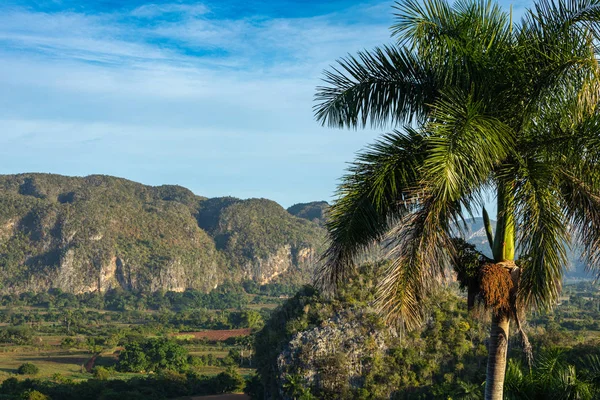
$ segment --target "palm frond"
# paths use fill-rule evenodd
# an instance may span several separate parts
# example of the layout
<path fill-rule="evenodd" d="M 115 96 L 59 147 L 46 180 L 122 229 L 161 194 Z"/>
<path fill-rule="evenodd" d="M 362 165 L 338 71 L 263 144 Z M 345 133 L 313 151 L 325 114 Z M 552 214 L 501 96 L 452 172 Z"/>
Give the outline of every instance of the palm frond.
<path fill-rule="evenodd" d="M 392 34 L 400 44 L 415 50 L 422 56 L 434 54 L 441 57 L 443 51 L 446 57 L 450 58 L 456 53 L 463 55 L 467 53 L 474 54 L 483 50 L 490 52 L 499 44 L 504 44 L 510 35 L 510 16 L 495 3 L 489 0 L 471 1 L 457 1 L 452 7 L 446 0 L 427 0 L 423 1 L 409 0 L 397 1 L 394 6 L 396 22 L 392 27 Z"/>
<path fill-rule="evenodd" d="M 396 2 L 393 7 L 395 11 L 394 15 L 397 21 L 392 27 L 392 35 L 397 38 L 400 45 L 408 45 L 414 48 L 420 45 L 428 46 L 433 42 L 445 36 L 451 37 L 456 31 L 456 14 L 447 1 L 441 0 L 429 0 L 422 2 L 415 0 L 405 0 L 401 2 Z"/>
<path fill-rule="evenodd" d="M 520 280 L 518 297 L 522 304 L 544 307 L 553 304 L 558 298 L 561 288 L 563 272 L 566 268 L 566 251 L 565 247 L 570 241 L 566 217 L 563 212 L 559 200 L 559 183 L 555 166 L 550 160 L 523 159 L 515 186 L 516 212 L 516 219 L 519 223 L 518 237 L 519 247 L 523 269 Z"/>
<path fill-rule="evenodd" d="M 436 103 L 425 135 L 426 153 L 421 166 L 421 178 L 418 191 L 412 194 L 417 201 L 415 210 L 400 221 L 390 232 L 389 237 L 393 244 L 390 251 L 390 257 L 393 261 L 383 280 L 379 298 L 379 307 L 392 319 L 401 319 L 408 327 L 419 322 L 421 316 L 420 299 L 428 294 L 443 278 L 454 256 L 453 227 L 459 226 L 464 220 L 464 213 L 471 213 L 473 205 L 482 205 L 481 193 L 490 179 L 495 168 L 511 151 L 512 136 L 509 128 L 492 117 L 486 116 L 483 107 L 471 97 L 459 92 L 451 92 Z"/>
<path fill-rule="evenodd" d="M 577 29 L 579 25 L 594 33 L 598 33 L 597 27 L 600 20 L 600 2 L 597 0 L 539 0 L 534 3 L 533 8 L 526 13 L 523 20 L 523 25 L 527 25 L 529 30 L 544 33 L 545 37 L 568 32 L 573 29 Z"/>
<path fill-rule="evenodd" d="M 518 85 L 524 90 L 530 91 L 528 104 L 524 104 L 526 110 L 524 123 L 540 121 L 540 113 L 551 113 L 544 119 L 549 120 L 558 112 L 567 111 L 570 121 L 575 122 L 589 114 L 598 103 L 600 71 L 596 57 L 600 17 L 600 4 L 595 0 L 552 1 L 544 0 L 536 3 L 534 9 L 527 12 L 516 34 L 523 70 L 520 79 L 526 79 Z"/>
<path fill-rule="evenodd" d="M 436 195 L 442 197 L 441 201 L 457 201 L 463 198 L 462 205 L 471 213 L 471 204 L 483 205 L 482 199 L 472 197 L 482 192 L 473 189 L 481 189 L 490 180 L 496 166 L 504 161 L 514 149 L 514 133 L 511 128 L 497 119 L 486 114 L 483 104 L 475 100 L 473 96 L 459 91 L 446 92 L 436 104 L 431 118 L 432 122 L 426 126 L 430 133 L 427 138 L 428 153 L 423 165 L 423 175 L 427 185 L 437 188 Z M 470 196 L 467 202 L 463 199 L 466 195 Z"/>
<path fill-rule="evenodd" d="M 555 200 L 559 202 L 566 219 L 565 224 L 570 232 L 574 241 L 582 251 L 581 256 L 590 270 L 600 273 L 600 163 L 600 137 L 598 133 L 600 125 L 600 114 L 596 113 L 573 126 L 560 126 L 560 120 L 556 126 L 547 125 L 542 128 L 543 134 L 534 135 L 532 141 L 536 143 L 536 153 L 545 155 L 554 167 L 558 190 Z"/>
<path fill-rule="evenodd" d="M 583 248 L 582 257 L 590 271 L 594 271 L 600 275 L 600 168 L 595 166 L 589 168 L 581 167 L 576 169 L 572 168 L 562 170 L 561 194 L 564 201 L 565 212 L 567 215 L 576 240 Z"/>
<path fill-rule="evenodd" d="M 328 247 L 322 256 L 323 263 L 316 276 L 318 285 L 327 288 L 334 288 L 353 270 L 356 256 L 384 237 L 393 221 L 403 217 L 414 206 L 413 201 L 408 195 L 418 181 L 420 174 L 419 167 L 422 161 L 424 150 L 423 139 L 419 132 L 407 127 L 404 132 L 396 131 L 386 135 L 360 155 L 357 160 L 350 168 L 338 190 L 338 198 L 330 208 L 327 222 L 328 236 Z"/>
<path fill-rule="evenodd" d="M 390 232 L 388 237 L 393 244 L 388 255 L 393 261 L 385 273 L 379 288 L 377 303 L 378 308 L 386 317 L 389 322 L 394 321 L 402 323 L 406 328 L 411 329 L 421 323 L 423 315 L 422 299 L 431 293 L 434 288 L 441 282 L 447 269 L 450 265 L 454 251 L 450 233 L 451 229 L 450 221 L 461 218 L 461 211 L 457 201 L 451 204 L 442 204 L 435 195 L 420 196 L 418 210 L 407 215 Z"/>
<path fill-rule="evenodd" d="M 369 122 L 374 127 L 393 126 L 424 117 L 428 109 L 427 105 L 431 102 L 436 93 L 436 84 L 428 68 L 406 48 L 390 46 L 358 53 L 357 58 L 351 55 L 338 61 L 338 65 L 324 72 L 324 81 L 326 85 L 317 87 L 315 99 L 318 103 L 314 106 L 315 118 L 324 125 L 335 127 L 365 127 Z"/>
<path fill-rule="evenodd" d="M 525 400 L 530 399 L 531 383 L 529 376 L 523 373 L 523 366 L 518 362 L 513 359 L 509 359 L 507 364 L 504 387 L 505 395 L 508 400 Z"/>

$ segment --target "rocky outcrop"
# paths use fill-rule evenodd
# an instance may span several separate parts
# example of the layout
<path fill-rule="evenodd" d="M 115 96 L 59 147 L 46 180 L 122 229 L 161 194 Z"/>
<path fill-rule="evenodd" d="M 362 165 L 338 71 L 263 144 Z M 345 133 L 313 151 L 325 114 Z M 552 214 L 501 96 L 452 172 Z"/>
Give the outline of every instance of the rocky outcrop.
<path fill-rule="evenodd" d="M 317 258 L 324 242 L 324 230 L 317 224 L 291 215 L 277 203 L 264 199 L 241 200 L 230 198 L 218 198 L 209 200 L 202 204 L 198 216 L 199 225 L 214 238 L 218 249 L 224 253 L 229 264 L 242 266 L 241 270 L 245 279 L 251 279 L 261 284 L 266 284 L 284 275 L 297 277 L 297 281 L 306 282 L 311 278 Z"/>
<path fill-rule="evenodd" d="M 281 275 L 296 268 L 306 272 L 312 272 L 316 261 L 316 249 L 311 247 L 294 248 L 290 245 L 284 245 L 273 254 L 263 259 L 257 259 L 247 262 L 244 266 L 244 274 L 247 279 L 253 280 L 260 284 L 266 284 L 271 282 Z"/>
<path fill-rule="evenodd" d="M 256 259 L 245 264 L 244 271 L 247 278 L 255 281 L 262 285 L 268 283 L 291 268 L 292 264 L 292 254 L 290 245 L 283 246 L 274 254 L 264 259 Z"/>
<path fill-rule="evenodd" d="M 288 387 L 290 380 L 298 380 L 306 387 L 311 388 L 311 393 L 338 393 L 342 399 L 343 393 L 360 388 L 364 385 L 364 379 L 373 367 L 377 359 L 382 359 L 387 349 L 385 331 L 375 326 L 373 322 L 378 317 L 363 311 L 343 311 L 314 328 L 300 332 L 295 335 L 277 359 L 277 366 L 281 383 L 277 386 L 281 388 Z M 286 399 L 292 399 L 282 391 L 281 396 Z"/>

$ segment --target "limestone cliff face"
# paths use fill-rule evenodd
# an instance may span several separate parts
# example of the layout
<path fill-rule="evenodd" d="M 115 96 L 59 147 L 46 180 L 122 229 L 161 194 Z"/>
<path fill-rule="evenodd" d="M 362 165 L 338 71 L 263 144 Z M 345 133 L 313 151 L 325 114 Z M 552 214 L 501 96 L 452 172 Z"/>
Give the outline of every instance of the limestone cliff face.
<path fill-rule="evenodd" d="M 225 254 L 228 264 L 241 266 L 243 279 L 251 279 L 262 285 L 284 276 L 291 277 L 297 281 L 308 282 L 312 276 L 315 264 L 324 242 L 324 230 L 316 223 L 293 216 L 275 202 L 264 199 L 241 200 L 229 198 L 218 198 L 209 200 L 202 204 L 198 216 L 199 225 L 215 238 L 216 247 Z"/>
<path fill-rule="evenodd" d="M 288 275 L 309 277 L 324 233 L 317 224 L 294 217 L 269 200 L 207 199 L 195 195 L 188 190 L 177 186 L 150 187 L 122 179 L 103 176 L 76 178 L 45 174 L 0 175 L 0 293 L 31 291 L 37 292 L 55 288 L 71 293 L 104 292 L 116 288 L 135 291 L 183 291 L 189 288 L 209 291 L 226 281 L 253 279 L 260 285 Z"/>
<path fill-rule="evenodd" d="M 281 381 L 278 387 L 283 388 L 290 374 L 301 378 L 302 382 L 314 393 L 326 392 L 339 394 L 341 399 L 350 388 L 356 389 L 363 386 L 365 377 L 374 366 L 375 360 L 383 357 L 388 348 L 386 341 L 386 333 L 373 325 L 374 317 L 365 312 L 342 311 L 319 326 L 296 334 L 277 358 L 278 376 Z M 282 391 L 280 395 L 285 399 L 292 399 Z"/>
<path fill-rule="evenodd" d="M 263 259 L 258 258 L 247 262 L 244 266 L 244 275 L 247 279 L 251 279 L 260 284 L 266 284 L 271 282 L 279 276 L 294 269 L 297 269 L 308 272 L 312 272 L 316 259 L 316 249 L 312 247 L 304 247 L 296 248 L 288 244 L 280 247 L 276 252 Z"/>
<path fill-rule="evenodd" d="M 246 278 L 254 280 L 260 284 L 264 284 L 268 283 L 291 268 L 292 264 L 292 259 L 291 246 L 287 245 L 281 247 L 278 251 L 264 259 L 257 259 L 247 262 L 244 266 L 244 274 Z"/>

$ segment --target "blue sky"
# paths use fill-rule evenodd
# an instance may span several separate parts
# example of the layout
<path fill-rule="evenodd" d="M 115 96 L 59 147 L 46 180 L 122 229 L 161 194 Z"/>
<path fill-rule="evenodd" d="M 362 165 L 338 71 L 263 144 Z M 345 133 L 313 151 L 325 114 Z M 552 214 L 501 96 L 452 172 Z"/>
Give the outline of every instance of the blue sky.
<path fill-rule="evenodd" d="M 180 184 L 203 196 L 266 197 L 287 207 L 295 203 L 332 198 L 339 178 L 356 153 L 380 133 L 369 130 L 350 131 L 321 128 L 314 120 L 312 112 L 314 89 L 319 83 L 322 71 L 344 54 L 390 42 L 389 27 L 392 23 L 392 1 L 359 2 L 340 0 L 209 1 L 201 2 L 178 1 L 68 0 L 2 0 L 0 10 L 0 173 L 46 172 L 70 175 L 109 174 L 153 185 Z"/>

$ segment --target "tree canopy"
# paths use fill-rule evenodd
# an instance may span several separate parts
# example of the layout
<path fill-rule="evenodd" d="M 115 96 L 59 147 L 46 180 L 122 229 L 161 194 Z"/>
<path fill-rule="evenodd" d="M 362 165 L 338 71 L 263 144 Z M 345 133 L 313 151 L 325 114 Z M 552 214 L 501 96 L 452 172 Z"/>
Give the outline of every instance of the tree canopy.
<path fill-rule="evenodd" d="M 491 1 L 459 1 L 451 5 L 444 0 L 405 1 L 395 4 L 394 44 L 343 58 L 325 74 L 325 85 L 317 89 L 316 119 L 329 126 L 354 128 L 367 126 L 395 128 L 358 155 L 339 187 L 338 198 L 329 211 L 329 243 L 320 277 L 324 284 L 336 284 L 353 268 L 355 257 L 377 240 L 390 242 L 395 263 L 390 269 L 381 304 L 391 315 L 402 315 L 408 323 L 419 319 L 418 301 L 449 265 L 453 252 L 451 238 L 457 225 L 484 207 L 486 194 L 493 193 L 498 201 L 497 228 L 489 236 L 496 261 L 513 260 L 516 246 L 523 266 L 518 298 L 525 304 L 550 305 L 558 296 L 567 246 L 575 238 L 581 242 L 582 255 L 592 269 L 597 269 L 600 234 L 598 115 L 599 72 L 596 53 L 600 4 L 596 1 L 538 1 L 518 23 L 512 22 L 512 15 Z"/>

